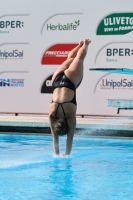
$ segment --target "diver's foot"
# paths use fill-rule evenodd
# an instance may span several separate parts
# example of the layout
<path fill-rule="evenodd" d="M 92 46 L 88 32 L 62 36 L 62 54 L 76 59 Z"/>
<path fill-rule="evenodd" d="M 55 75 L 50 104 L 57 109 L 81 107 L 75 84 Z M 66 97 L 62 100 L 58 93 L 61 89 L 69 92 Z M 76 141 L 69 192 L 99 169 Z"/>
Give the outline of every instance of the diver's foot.
<path fill-rule="evenodd" d="M 84 41 L 80 41 L 79 44 L 79 46 L 82 46 L 84 43 Z"/>
<path fill-rule="evenodd" d="M 92 42 L 91 41 L 88 37 L 88 39 L 84 39 L 85 44 L 88 45 Z"/>

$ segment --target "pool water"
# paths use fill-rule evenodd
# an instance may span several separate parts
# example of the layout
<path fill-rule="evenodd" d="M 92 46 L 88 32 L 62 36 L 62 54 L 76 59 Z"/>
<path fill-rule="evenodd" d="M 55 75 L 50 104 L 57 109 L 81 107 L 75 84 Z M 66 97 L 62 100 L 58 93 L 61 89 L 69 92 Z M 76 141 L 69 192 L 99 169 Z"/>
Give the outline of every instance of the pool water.
<path fill-rule="evenodd" d="M 0 200 L 56 200 L 60 199 L 67 200 L 133 200 L 132 190 L 133 192 L 133 140 L 123 139 L 92 138 L 75 136 L 71 156 L 67 158 L 57 158 L 53 155 L 52 140 L 51 136 L 24 135 L 14 134 L 0 134 Z M 63 154 L 65 150 L 65 143 L 66 137 L 60 137 L 60 144 L 61 154 Z"/>

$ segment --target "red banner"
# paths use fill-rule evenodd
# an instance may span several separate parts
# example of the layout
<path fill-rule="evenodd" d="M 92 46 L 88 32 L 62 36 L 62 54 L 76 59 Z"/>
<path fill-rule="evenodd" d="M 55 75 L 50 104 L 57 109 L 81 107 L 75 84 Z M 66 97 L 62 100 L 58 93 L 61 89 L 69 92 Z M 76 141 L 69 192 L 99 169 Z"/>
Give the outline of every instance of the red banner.
<path fill-rule="evenodd" d="M 57 44 L 53 46 L 46 50 L 43 56 L 41 63 L 43 65 L 55 65 L 59 64 L 59 65 L 63 63 L 67 58 L 68 55 L 70 51 L 78 45 L 79 44 Z"/>

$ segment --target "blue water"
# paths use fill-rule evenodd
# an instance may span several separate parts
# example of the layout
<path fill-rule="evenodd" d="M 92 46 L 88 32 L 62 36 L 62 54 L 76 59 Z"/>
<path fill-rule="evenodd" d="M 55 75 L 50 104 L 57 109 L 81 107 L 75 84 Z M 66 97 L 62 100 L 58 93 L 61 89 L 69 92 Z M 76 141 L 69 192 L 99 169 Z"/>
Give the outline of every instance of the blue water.
<path fill-rule="evenodd" d="M 67 200 L 133 200 L 132 190 L 133 192 L 133 140 L 125 139 L 103 139 L 83 137 L 75 137 L 72 152 L 70 158 L 57 158 L 53 156 L 52 141 L 51 136 L 20 135 L 10 134 L 0 134 L 0 200 L 56 200 L 60 199 Z M 60 137 L 60 143 L 61 153 L 63 154 L 65 150 L 65 137 Z"/>

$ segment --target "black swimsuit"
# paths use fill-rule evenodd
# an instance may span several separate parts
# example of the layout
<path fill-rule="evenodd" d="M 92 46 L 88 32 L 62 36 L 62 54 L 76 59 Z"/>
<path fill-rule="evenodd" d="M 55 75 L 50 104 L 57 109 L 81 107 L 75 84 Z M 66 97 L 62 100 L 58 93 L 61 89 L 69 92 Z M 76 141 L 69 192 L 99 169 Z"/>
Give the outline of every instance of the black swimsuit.
<path fill-rule="evenodd" d="M 76 89 L 80 84 L 82 80 L 80 82 L 77 86 L 76 88 L 75 86 L 71 81 L 65 74 L 64 72 L 59 74 L 58 74 L 54 80 L 52 84 L 53 90 L 57 89 L 55 88 L 60 88 L 65 87 L 70 89 L 74 91 L 74 96 L 72 100 L 65 102 L 59 103 L 52 100 L 52 103 L 56 103 L 58 104 L 57 109 L 55 115 L 55 119 L 56 117 L 59 106 L 61 106 L 62 109 L 64 114 L 65 119 L 67 119 L 65 113 L 64 109 L 62 105 L 62 104 L 67 103 L 72 103 L 76 105 L 77 105 L 76 100 Z"/>

